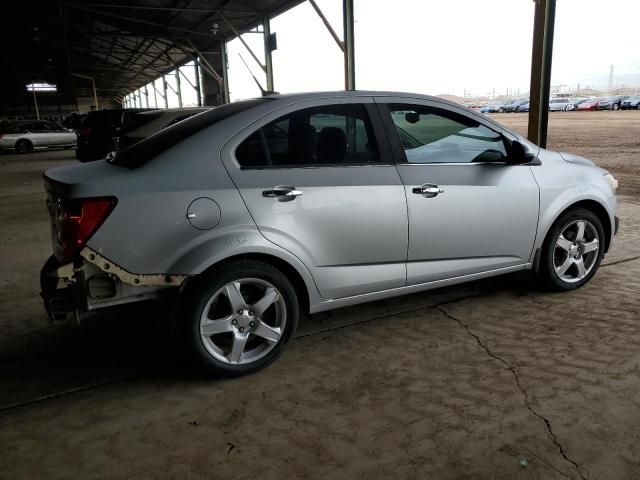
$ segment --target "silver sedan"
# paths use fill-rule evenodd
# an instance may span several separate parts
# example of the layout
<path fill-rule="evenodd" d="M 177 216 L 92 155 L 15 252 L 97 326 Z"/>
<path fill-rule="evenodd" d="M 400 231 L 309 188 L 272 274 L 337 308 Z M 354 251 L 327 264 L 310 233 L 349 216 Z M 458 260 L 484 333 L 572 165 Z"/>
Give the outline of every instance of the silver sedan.
<path fill-rule="evenodd" d="M 617 231 L 615 178 L 583 157 L 542 149 L 488 117 L 442 99 L 414 94 L 378 92 L 330 92 L 309 94 L 276 95 L 224 105 L 192 117 L 136 143 L 109 160 L 52 169 L 44 175 L 52 221 L 54 257 L 45 266 L 42 279 L 44 303 L 52 319 L 82 319 L 87 312 L 155 298 L 171 303 L 179 336 L 198 363 L 210 372 L 239 376 L 267 365 L 283 351 L 302 315 L 523 270 L 532 270 L 547 287 L 564 292 L 580 287 L 594 276 Z"/>
<path fill-rule="evenodd" d="M 5 150 L 12 150 L 18 153 L 28 153 L 35 149 L 48 148 L 71 148 L 76 146 L 76 136 L 74 132 L 63 127 L 55 122 L 37 120 L 33 121 L 22 121 L 11 124 L 2 132 L 0 132 L 0 149 Z"/>

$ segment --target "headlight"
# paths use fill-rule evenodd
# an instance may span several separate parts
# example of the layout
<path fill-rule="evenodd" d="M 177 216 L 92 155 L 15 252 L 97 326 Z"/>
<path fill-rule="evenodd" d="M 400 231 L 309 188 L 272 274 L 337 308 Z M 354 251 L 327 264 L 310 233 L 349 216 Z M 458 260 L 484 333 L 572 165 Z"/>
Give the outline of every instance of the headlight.
<path fill-rule="evenodd" d="M 608 184 L 614 194 L 616 193 L 618 186 L 618 182 L 612 174 L 608 173 L 604 174 L 604 178 Z"/>

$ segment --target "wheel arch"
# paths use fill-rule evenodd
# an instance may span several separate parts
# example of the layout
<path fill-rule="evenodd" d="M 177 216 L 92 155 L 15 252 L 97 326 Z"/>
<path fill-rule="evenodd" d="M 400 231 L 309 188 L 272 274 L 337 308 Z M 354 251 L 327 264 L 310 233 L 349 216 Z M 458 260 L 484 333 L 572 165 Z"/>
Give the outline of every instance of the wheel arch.
<path fill-rule="evenodd" d="M 544 241 L 546 241 L 552 227 L 559 218 L 567 212 L 574 209 L 583 208 L 592 212 L 599 218 L 603 226 L 605 234 L 605 254 L 609 249 L 613 235 L 612 228 L 612 221 L 606 208 L 598 201 L 590 199 L 583 199 L 569 205 L 557 214 L 546 230 L 544 237 Z"/>
<path fill-rule="evenodd" d="M 267 253 L 252 252 L 248 253 L 241 253 L 227 257 L 212 264 L 197 275 L 188 279 L 187 284 L 217 269 L 226 264 L 239 260 L 254 260 L 266 263 L 280 270 L 288 279 L 292 284 L 296 292 L 302 313 L 308 314 L 310 307 L 310 299 L 309 288 L 300 272 L 286 260 Z"/>

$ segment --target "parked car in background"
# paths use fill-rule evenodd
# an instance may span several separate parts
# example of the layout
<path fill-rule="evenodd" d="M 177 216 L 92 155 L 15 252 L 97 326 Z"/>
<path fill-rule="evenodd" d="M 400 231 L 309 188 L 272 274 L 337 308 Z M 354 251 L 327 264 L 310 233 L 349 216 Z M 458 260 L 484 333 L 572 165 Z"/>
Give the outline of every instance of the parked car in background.
<path fill-rule="evenodd" d="M 525 112 L 523 113 L 529 112 L 529 108 L 530 102 L 528 99 L 526 102 L 519 106 L 517 111 L 520 112 Z"/>
<path fill-rule="evenodd" d="M 529 102 L 529 100 L 527 99 L 517 99 L 510 103 L 504 107 L 506 113 L 518 112 L 520 106 L 525 104 Z"/>
<path fill-rule="evenodd" d="M 76 130 L 81 124 L 87 114 L 71 113 L 63 119 L 61 123 L 64 127 L 72 130 Z"/>
<path fill-rule="evenodd" d="M 577 108 L 578 111 L 591 111 L 598 110 L 598 105 L 601 99 L 602 98 L 592 98 L 586 100 L 578 105 Z"/>
<path fill-rule="evenodd" d="M 610 96 L 603 99 L 598 103 L 598 110 L 619 110 L 622 102 L 630 97 L 627 95 L 618 95 L 616 96 Z"/>
<path fill-rule="evenodd" d="M 624 110 L 627 109 L 640 109 L 640 95 L 636 96 L 633 96 L 626 99 L 621 102 L 620 107 L 620 108 Z"/>
<path fill-rule="evenodd" d="M 571 98 L 570 100 L 569 98 L 569 103 L 565 106 L 564 111 L 573 111 L 577 110 L 578 105 L 589 99 L 583 98 Z"/>
<path fill-rule="evenodd" d="M 72 130 L 66 129 L 59 124 L 51 121 L 35 120 L 37 121 L 26 121 L 16 122 L 5 127 L 4 131 L 0 132 L 0 149 L 5 150 L 12 150 L 18 153 L 28 153 L 35 149 L 50 148 L 64 148 L 68 149 L 76 146 L 76 135 Z"/>
<path fill-rule="evenodd" d="M 77 136 L 77 144 L 76 157 L 80 162 L 92 161 L 104 158 L 110 153 L 116 150 L 115 138 L 117 137 L 119 131 L 124 128 L 133 128 L 141 122 L 144 122 L 145 118 L 139 116 L 144 112 L 152 110 L 153 109 L 104 109 L 89 112 L 80 125 L 76 132 Z"/>
<path fill-rule="evenodd" d="M 489 105 L 489 113 L 504 113 L 505 111 L 506 103 L 504 102 L 496 102 L 498 103 L 493 103 Z"/>
<path fill-rule="evenodd" d="M 569 99 L 567 98 L 552 98 L 549 102 L 549 111 L 553 112 L 556 111 L 564 111 L 566 107 L 569 103 Z"/>
<path fill-rule="evenodd" d="M 132 124 L 128 127 L 123 127 L 116 133 L 115 142 L 116 150 L 121 150 L 153 134 L 190 117 L 197 114 L 211 109 L 213 107 L 192 107 L 188 108 L 179 108 L 156 110 L 140 113 Z"/>
<path fill-rule="evenodd" d="M 48 169 L 44 179 L 52 225 L 53 256 L 42 270 L 42 294 L 49 317 L 81 319 L 88 313 L 132 302 L 160 299 L 174 312 L 176 338 L 209 374 L 233 376 L 251 373 L 275 361 L 293 337 L 300 316 L 516 271 L 533 270 L 548 287 L 563 292 L 583 286 L 594 276 L 617 231 L 615 178 L 585 158 L 540 148 L 486 116 L 436 97 L 392 92 L 345 91 L 271 96 L 226 104 L 180 122 L 125 149 L 107 161 Z"/>

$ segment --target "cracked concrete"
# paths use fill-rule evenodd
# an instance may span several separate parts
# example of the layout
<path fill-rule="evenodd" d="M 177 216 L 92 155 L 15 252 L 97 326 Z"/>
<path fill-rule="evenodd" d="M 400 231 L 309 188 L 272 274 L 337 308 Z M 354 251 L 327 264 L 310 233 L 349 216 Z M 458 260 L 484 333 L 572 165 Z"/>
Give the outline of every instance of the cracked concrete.
<path fill-rule="evenodd" d="M 565 460 L 573 465 L 583 480 L 587 480 L 583 471 L 577 463 L 567 455 L 566 450 L 560 442 L 557 436 L 554 432 L 550 421 L 531 406 L 527 392 L 521 383 L 517 368 L 510 364 L 507 360 L 491 351 L 488 346 L 483 343 L 479 336 L 472 332 L 467 324 L 460 319 L 450 314 L 444 307 L 439 305 L 433 308 L 435 308 L 448 318 L 458 323 L 466 332 L 470 336 L 475 339 L 477 343 L 487 354 L 487 355 L 503 364 L 509 370 L 513 376 L 516 384 L 523 396 L 524 402 L 529 411 L 543 422 L 546 428 L 550 439 L 558 449 L 560 454 Z"/>

